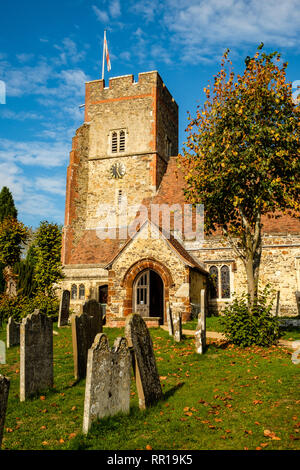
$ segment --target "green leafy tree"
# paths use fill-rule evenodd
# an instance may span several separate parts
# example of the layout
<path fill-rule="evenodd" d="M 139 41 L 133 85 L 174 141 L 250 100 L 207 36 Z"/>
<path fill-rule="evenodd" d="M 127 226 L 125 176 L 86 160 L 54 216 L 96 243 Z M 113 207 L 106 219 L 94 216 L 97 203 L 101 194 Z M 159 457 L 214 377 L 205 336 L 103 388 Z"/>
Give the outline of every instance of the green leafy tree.
<path fill-rule="evenodd" d="M 179 164 L 183 167 L 187 184 L 185 194 L 188 201 L 192 203 L 203 203 L 205 210 L 205 230 L 209 235 L 219 228 L 228 240 L 235 253 L 243 262 L 247 276 L 249 305 L 253 309 L 258 293 L 259 270 L 262 250 L 262 216 L 277 217 L 284 212 L 296 217 L 300 214 L 299 189 L 300 178 L 299 139 L 299 122 L 300 106 L 293 103 L 291 84 L 286 81 L 286 63 L 281 63 L 280 53 L 275 52 L 268 54 L 261 51 L 262 43 L 254 57 L 246 59 L 244 73 L 235 77 L 227 50 L 224 55 L 220 72 L 215 76 L 213 88 L 205 87 L 206 101 L 203 107 L 198 107 L 196 118 L 191 118 L 187 130 L 188 135 L 183 154 L 179 158 Z"/>
<path fill-rule="evenodd" d="M 9 189 L 5 186 L 1 189 L 0 196 L 0 222 L 2 222 L 5 218 L 10 217 L 17 219 L 17 209 L 16 209 L 12 195 Z"/>
<path fill-rule="evenodd" d="M 46 221 L 42 221 L 36 233 L 34 242 L 36 254 L 35 273 L 34 278 L 37 284 L 38 291 L 41 291 L 50 296 L 54 294 L 53 287 L 58 280 L 62 278 L 61 253 L 61 249 L 62 235 L 60 227 L 56 224 L 52 224 Z"/>
<path fill-rule="evenodd" d="M 11 217 L 6 217 L 0 224 L 0 263 L 5 266 L 3 271 L 6 284 L 6 293 L 10 296 L 15 296 L 17 292 L 17 286 L 16 276 L 13 270 L 16 263 L 20 261 L 20 258 L 22 247 L 28 238 L 28 229 L 22 223 Z"/>
<path fill-rule="evenodd" d="M 10 216 L 14 218 L 17 218 L 17 212 L 12 195 L 9 189 L 5 186 L 1 189 L 0 196 L 0 222 L 2 222 L 5 218 Z M 3 274 L 3 269 L 6 267 L 2 264 L 0 264 L 0 293 L 4 292 L 5 288 L 5 280 Z"/>

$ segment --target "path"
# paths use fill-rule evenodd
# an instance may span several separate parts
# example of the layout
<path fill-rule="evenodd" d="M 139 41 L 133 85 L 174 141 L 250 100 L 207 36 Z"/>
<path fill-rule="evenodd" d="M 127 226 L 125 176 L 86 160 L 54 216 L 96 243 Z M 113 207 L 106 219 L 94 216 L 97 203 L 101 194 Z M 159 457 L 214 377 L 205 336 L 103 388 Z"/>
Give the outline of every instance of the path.
<path fill-rule="evenodd" d="M 209 338 L 220 340 L 224 340 L 226 339 L 224 334 L 217 332 L 210 331 L 206 331 L 206 335 L 208 339 Z M 281 340 L 279 340 L 278 343 L 281 346 L 288 347 L 286 348 L 292 349 L 296 349 L 296 346 L 294 346 L 295 341 Z M 195 331 L 193 330 L 183 329 L 182 331 L 183 335 L 195 336 Z M 168 326 L 166 325 L 161 325 L 161 328 L 166 331 L 168 331 Z"/>

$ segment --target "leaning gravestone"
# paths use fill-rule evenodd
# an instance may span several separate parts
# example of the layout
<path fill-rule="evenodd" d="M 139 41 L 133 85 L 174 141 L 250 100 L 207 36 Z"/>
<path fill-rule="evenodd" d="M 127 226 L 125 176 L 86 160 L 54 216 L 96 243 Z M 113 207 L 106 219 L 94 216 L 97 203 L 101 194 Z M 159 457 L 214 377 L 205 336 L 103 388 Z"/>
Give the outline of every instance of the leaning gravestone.
<path fill-rule="evenodd" d="M 86 377 L 86 372 L 88 351 L 92 345 L 96 335 L 102 332 L 102 316 L 99 310 L 97 314 L 91 315 L 84 313 L 80 315 L 72 315 L 71 320 L 73 349 L 74 369 L 74 375 L 76 380 Z"/>
<path fill-rule="evenodd" d="M 64 289 L 61 299 L 59 311 L 58 327 L 60 327 L 68 325 L 69 316 L 70 300 L 70 291 Z"/>
<path fill-rule="evenodd" d="M 10 316 L 7 325 L 7 348 L 11 348 L 12 347 L 20 344 L 20 323 L 15 322 L 13 318 L 11 317 Z"/>
<path fill-rule="evenodd" d="M 2 439 L 6 413 L 8 397 L 10 385 L 10 380 L 0 374 L 0 449 L 1 447 Z"/>
<path fill-rule="evenodd" d="M 182 318 L 180 313 L 179 312 L 175 312 L 173 313 L 172 314 L 173 328 L 174 334 L 174 338 L 175 342 L 180 342 L 182 339 Z"/>
<path fill-rule="evenodd" d="M 100 419 L 106 416 L 112 416 L 120 412 L 129 413 L 130 407 L 131 362 L 131 355 L 127 345 L 126 339 L 120 337 L 115 340 L 114 347 L 110 349 L 108 340 L 106 334 L 100 333 L 95 338 L 92 347 L 88 350 L 87 375 L 85 393 L 83 428 L 83 433 L 87 434 L 93 421 Z"/>
<path fill-rule="evenodd" d="M 174 333 L 173 328 L 172 316 L 171 311 L 170 304 L 168 301 L 166 305 L 167 316 L 167 320 L 169 335 L 172 336 L 173 336 Z"/>
<path fill-rule="evenodd" d="M 134 353 L 134 369 L 139 400 L 139 407 L 143 409 L 156 402 L 162 397 L 162 390 L 157 369 L 152 342 L 148 329 L 145 322 L 139 314 L 132 314 L 127 319 L 125 325 L 125 334 L 128 344 L 128 346 L 132 348 Z"/>
<path fill-rule="evenodd" d="M 29 396 L 45 389 L 53 387 L 53 324 L 50 318 L 40 313 L 39 310 L 35 310 L 33 314 L 27 316 L 22 321 L 20 329 L 20 400 L 23 401 Z"/>

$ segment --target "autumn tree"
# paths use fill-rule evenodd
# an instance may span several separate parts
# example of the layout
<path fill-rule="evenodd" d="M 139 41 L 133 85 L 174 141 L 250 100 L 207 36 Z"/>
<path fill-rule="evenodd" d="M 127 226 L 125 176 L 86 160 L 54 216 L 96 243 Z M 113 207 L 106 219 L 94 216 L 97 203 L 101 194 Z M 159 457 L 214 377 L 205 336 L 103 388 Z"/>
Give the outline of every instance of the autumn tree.
<path fill-rule="evenodd" d="M 37 284 L 38 291 L 41 291 L 47 295 L 52 296 L 53 294 L 53 286 L 58 280 L 62 278 L 61 263 L 61 251 L 62 233 L 60 228 L 57 224 L 53 224 L 43 220 L 36 232 L 34 240 L 34 249 L 36 258 L 35 265 L 35 271 L 34 278 Z"/>
<path fill-rule="evenodd" d="M 253 58 L 247 57 L 243 74 L 235 76 L 228 56 L 229 50 L 224 54 L 219 73 L 215 76 L 213 86 L 205 88 L 206 100 L 203 107 L 198 107 L 195 119 L 189 116 L 188 134 L 183 153 L 178 159 L 184 170 L 186 182 L 185 196 L 190 203 L 203 203 L 205 212 L 205 231 L 209 235 L 218 229 L 222 231 L 235 253 L 242 261 L 246 271 L 250 307 L 254 305 L 258 291 L 259 271 L 262 249 L 262 216 L 277 217 L 284 212 L 299 217 L 300 206 L 299 197 L 299 118 L 300 108 L 293 102 L 291 84 L 286 81 L 287 62 L 282 64 L 280 54 L 276 52 L 269 54 L 263 53 L 261 44 Z"/>
<path fill-rule="evenodd" d="M 20 258 L 22 247 L 26 242 L 28 238 L 28 229 L 19 221 L 12 217 L 6 217 L 0 224 L 0 263 L 5 266 L 3 272 L 6 285 L 6 293 L 9 297 L 13 297 L 17 295 L 17 277 L 14 271 L 15 264 L 20 261 Z"/>

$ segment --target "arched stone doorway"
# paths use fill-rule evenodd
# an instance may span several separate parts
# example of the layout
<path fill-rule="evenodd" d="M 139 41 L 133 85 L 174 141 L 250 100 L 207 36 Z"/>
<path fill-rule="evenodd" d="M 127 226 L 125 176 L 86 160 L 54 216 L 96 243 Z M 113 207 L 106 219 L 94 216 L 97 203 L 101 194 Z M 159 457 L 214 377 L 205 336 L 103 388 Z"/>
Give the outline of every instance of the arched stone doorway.
<path fill-rule="evenodd" d="M 160 317 L 160 323 L 163 324 L 164 320 L 164 284 L 162 279 L 156 271 L 149 269 L 147 269 L 138 274 L 133 284 L 133 299 L 132 297 L 133 305 L 133 312 L 138 313 L 143 317 Z"/>
<path fill-rule="evenodd" d="M 154 271 L 158 275 L 159 275 L 163 283 L 163 311 L 162 322 L 166 322 L 166 304 L 169 300 L 169 294 L 170 288 L 174 285 L 172 277 L 169 269 L 158 261 L 151 258 L 145 258 L 140 260 L 135 263 L 127 270 L 121 283 L 121 287 L 125 289 L 125 297 L 123 301 L 123 313 L 125 317 L 133 312 L 133 307 L 134 285 L 136 279 L 139 274 L 146 270 L 150 270 Z"/>

